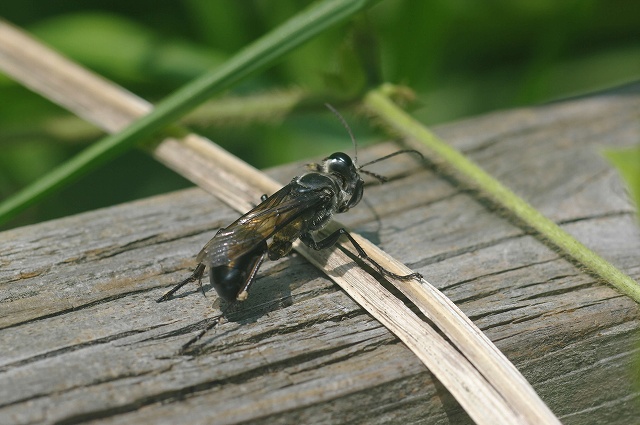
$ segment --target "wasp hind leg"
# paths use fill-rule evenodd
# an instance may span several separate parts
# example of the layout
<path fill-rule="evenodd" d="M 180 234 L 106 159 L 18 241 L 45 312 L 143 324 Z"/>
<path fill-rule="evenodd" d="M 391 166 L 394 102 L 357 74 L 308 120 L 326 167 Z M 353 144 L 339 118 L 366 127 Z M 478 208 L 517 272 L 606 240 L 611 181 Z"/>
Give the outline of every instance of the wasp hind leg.
<path fill-rule="evenodd" d="M 413 273 L 406 275 L 399 275 L 387 270 L 370 257 L 345 228 L 340 228 L 325 238 L 319 241 L 315 241 L 310 233 L 305 233 L 300 236 L 300 240 L 309 247 L 315 250 L 320 250 L 331 247 L 336 244 L 339 238 L 343 235 L 347 237 L 358 253 L 359 257 L 367 261 L 372 265 L 384 276 L 396 279 L 404 280 L 419 279 L 423 277 L 420 273 Z"/>
<path fill-rule="evenodd" d="M 248 296 L 248 292 L 251 286 L 255 281 L 257 273 L 260 267 L 264 260 L 266 254 L 266 250 L 255 261 L 251 266 L 251 270 L 249 275 L 246 280 L 236 297 L 236 301 L 242 301 L 246 300 Z"/>
<path fill-rule="evenodd" d="M 204 273 L 205 267 L 204 263 L 200 263 L 195 269 L 193 273 L 186 279 L 176 285 L 156 301 L 157 303 L 166 301 L 170 299 L 172 295 L 185 285 L 191 282 L 198 281 L 198 285 L 204 296 L 204 291 L 202 287 L 201 280 Z"/>

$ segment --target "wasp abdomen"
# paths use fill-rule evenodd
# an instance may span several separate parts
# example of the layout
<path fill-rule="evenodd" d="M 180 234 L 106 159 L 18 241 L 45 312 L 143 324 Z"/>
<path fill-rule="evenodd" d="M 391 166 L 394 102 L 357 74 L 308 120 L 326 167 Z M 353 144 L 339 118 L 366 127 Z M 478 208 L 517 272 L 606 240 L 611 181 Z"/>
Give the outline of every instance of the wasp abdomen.
<path fill-rule="evenodd" d="M 242 285 L 246 280 L 248 274 L 245 269 L 224 265 L 222 266 L 213 267 L 210 271 L 210 281 L 219 296 L 229 302 L 233 302 L 238 294 Z"/>
<path fill-rule="evenodd" d="M 242 301 L 246 298 L 247 292 L 251 284 L 255 279 L 255 275 L 263 260 L 267 249 L 267 245 L 264 241 L 257 249 L 243 255 L 228 264 L 211 267 L 210 272 L 210 282 L 219 296 L 229 302 L 233 302 L 237 300 Z"/>

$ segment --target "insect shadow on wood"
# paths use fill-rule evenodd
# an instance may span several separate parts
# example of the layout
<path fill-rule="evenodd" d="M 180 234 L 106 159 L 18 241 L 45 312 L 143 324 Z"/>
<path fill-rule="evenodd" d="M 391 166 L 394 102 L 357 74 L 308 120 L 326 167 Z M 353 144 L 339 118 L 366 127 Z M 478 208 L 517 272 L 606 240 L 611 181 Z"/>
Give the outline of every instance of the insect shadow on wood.
<path fill-rule="evenodd" d="M 198 264 L 192 274 L 163 295 L 157 302 L 169 300 L 175 292 L 190 282 L 196 282 L 204 295 L 201 280 L 205 270 L 208 266 L 210 281 L 219 297 L 231 304 L 246 300 L 262 263 L 267 257 L 271 260 L 277 260 L 289 254 L 296 239 L 315 250 L 326 249 L 336 244 L 341 237 L 348 240 L 356 250 L 359 258 L 367 262 L 384 277 L 406 280 L 423 278 L 419 273 L 399 275 L 387 270 L 371 258 L 346 229 L 340 228 L 322 239 L 316 241 L 314 234 L 323 228 L 335 214 L 344 213 L 358 204 L 363 196 L 364 182 L 360 174 L 366 174 L 384 183 L 387 178 L 363 168 L 370 165 L 401 154 L 413 154 L 424 157 L 416 150 L 401 150 L 357 166 L 357 144 L 351 130 L 342 116 L 331 106 L 327 104 L 328 108 L 337 116 L 347 131 L 353 143 L 355 154 L 353 159 L 345 153 L 335 152 L 320 163 L 308 164 L 309 172 L 295 177 L 286 185 L 271 196 L 263 195 L 261 203 L 225 228 L 220 229 L 202 249 L 197 257 Z"/>

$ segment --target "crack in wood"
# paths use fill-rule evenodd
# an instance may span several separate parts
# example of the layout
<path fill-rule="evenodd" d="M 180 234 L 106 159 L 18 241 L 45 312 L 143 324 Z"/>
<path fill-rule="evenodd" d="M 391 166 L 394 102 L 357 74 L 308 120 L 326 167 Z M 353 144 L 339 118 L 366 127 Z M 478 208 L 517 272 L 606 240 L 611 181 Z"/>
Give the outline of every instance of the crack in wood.
<path fill-rule="evenodd" d="M 57 357 L 64 354 L 80 350 L 89 347 L 111 343 L 111 342 L 158 328 L 164 325 L 154 325 L 146 328 L 133 330 L 107 336 L 108 337 L 99 338 L 50 351 L 23 359 L 15 362 L 3 364 L 0 368 L 0 372 L 5 372 L 10 369 L 24 366 L 36 362 L 51 358 Z M 4 405 L 0 404 L 0 408 Z"/>
<path fill-rule="evenodd" d="M 12 323 L 3 327 L 0 327 L 0 330 L 14 328 L 29 324 L 64 315 L 73 312 L 89 308 L 128 297 L 132 295 L 145 293 L 155 291 L 157 288 L 146 288 L 142 289 L 120 293 L 95 300 L 51 313 L 35 317 L 24 321 Z"/>

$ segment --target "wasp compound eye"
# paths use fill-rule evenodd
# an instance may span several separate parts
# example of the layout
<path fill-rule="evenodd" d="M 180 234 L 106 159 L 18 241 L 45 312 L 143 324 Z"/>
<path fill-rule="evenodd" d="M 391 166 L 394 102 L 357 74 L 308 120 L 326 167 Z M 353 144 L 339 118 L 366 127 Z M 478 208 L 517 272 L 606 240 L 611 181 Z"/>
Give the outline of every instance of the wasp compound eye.
<path fill-rule="evenodd" d="M 337 152 L 330 155 L 328 159 L 331 160 L 342 163 L 346 166 L 351 166 L 353 163 L 349 155 L 346 154 L 342 152 Z"/>
<path fill-rule="evenodd" d="M 326 168 L 328 172 L 332 173 L 336 173 L 343 176 L 350 176 L 355 171 L 355 167 L 353 166 L 353 162 L 350 157 L 346 154 L 341 152 L 337 152 L 328 157 L 326 161 Z"/>

